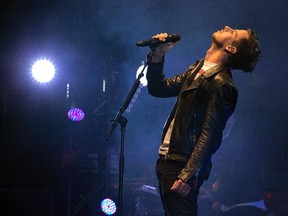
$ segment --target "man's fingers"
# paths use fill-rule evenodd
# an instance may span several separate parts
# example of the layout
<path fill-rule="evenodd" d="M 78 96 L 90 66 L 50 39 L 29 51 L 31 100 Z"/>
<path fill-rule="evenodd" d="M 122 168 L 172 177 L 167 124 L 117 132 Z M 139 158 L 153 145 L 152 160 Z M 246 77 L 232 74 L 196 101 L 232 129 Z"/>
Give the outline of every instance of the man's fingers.
<path fill-rule="evenodd" d="M 165 41 L 168 36 L 168 34 L 166 33 L 162 33 L 158 34 L 152 37 L 153 38 L 157 39 L 161 41 Z"/>
<path fill-rule="evenodd" d="M 179 179 L 180 180 L 176 180 L 171 188 L 171 190 L 176 192 L 180 194 L 182 196 L 187 196 L 189 193 L 191 189 L 190 186 L 181 180 Z"/>
<path fill-rule="evenodd" d="M 178 181 L 175 181 L 172 187 L 171 186 L 171 190 L 176 191 L 178 190 L 179 184 L 178 186 Z"/>

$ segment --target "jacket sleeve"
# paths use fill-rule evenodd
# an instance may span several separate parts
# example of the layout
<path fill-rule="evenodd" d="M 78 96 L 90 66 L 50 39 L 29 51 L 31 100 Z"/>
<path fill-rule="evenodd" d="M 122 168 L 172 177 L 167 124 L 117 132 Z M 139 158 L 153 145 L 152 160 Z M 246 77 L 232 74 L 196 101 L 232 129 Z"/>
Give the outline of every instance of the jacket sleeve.
<path fill-rule="evenodd" d="M 207 162 L 219 147 L 221 143 L 222 139 L 222 131 L 225 129 L 226 121 L 234 111 L 236 105 L 237 95 L 237 90 L 232 86 L 226 83 L 226 84 L 219 85 L 216 89 L 214 88 L 208 93 L 207 102 L 207 109 L 204 116 L 203 124 L 201 130 L 200 135 L 190 156 L 185 166 L 178 176 L 178 178 L 191 185 L 195 184 L 197 181 L 198 175 L 202 173 Z"/>
<path fill-rule="evenodd" d="M 164 71 L 163 73 L 163 68 L 164 62 L 158 63 L 153 63 L 149 62 L 146 76 L 148 83 L 148 92 L 152 95 L 156 97 L 173 97 L 178 96 L 179 93 L 186 74 L 185 72 L 172 78 L 165 78 Z"/>

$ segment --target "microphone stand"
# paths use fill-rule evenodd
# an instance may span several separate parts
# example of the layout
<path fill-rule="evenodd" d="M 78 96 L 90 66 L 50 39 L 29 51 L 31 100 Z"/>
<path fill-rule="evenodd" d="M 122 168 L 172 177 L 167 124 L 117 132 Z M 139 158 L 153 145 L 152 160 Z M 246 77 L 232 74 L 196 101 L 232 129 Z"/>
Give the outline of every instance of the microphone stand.
<path fill-rule="evenodd" d="M 114 120 L 111 120 L 112 123 L 110 128 L 106 136 L 106 140 L 110 140 L 109 139 L 112 134 L 118 123 L 121 125 L 121 145 L 120 149 L 119 166 L 119 174 L 118 205 L 118 216 L 122 216 L 122 206 L 123 188 L 123 184 L 124 164 L 124 148 L 125 128 L 128 121 L 122 114 L 128 107 L 134 95 L 140 84 L 140 80 L 144 75 L 144 71 L 150 61 L 151 61 L 153 54 L 152 52 L 149 52 L 147 59 L 142 70 L 135 81 L 126 98 L 124 102 L 120 108 Z"/>

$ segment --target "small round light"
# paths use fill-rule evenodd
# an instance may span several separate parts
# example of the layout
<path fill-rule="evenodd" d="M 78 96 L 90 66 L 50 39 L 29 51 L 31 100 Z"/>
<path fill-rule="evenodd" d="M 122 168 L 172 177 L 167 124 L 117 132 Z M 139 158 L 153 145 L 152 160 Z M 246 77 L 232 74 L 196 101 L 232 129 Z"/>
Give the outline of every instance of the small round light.
<path fill-rule="evenodd" d="M 101 205 L 101 209 L 104 214 L 109 215 L 113 215 L 116 211 L 117 210 L 116 205 L 114 201 L 108 198 L 107 198 L 103 200 L 102 199 Z"/>
<path fill-rule="evenodd" d="M 73 121 L 77 121 L 78 122 L 84 119 L 85 115 L 83 111 L 84 110 L 82 110 L 78 108 L 73 108 L 69 110 L 68 113 L 68 118 Z"/>

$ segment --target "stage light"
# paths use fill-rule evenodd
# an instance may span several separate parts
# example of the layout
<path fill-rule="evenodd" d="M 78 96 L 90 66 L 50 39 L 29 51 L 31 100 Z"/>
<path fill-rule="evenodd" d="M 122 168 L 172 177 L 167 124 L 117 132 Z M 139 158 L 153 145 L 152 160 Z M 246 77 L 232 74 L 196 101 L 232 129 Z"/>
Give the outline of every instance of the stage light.
<path fill-rule="evenodd" d="M 101 208 L 102 212 L 106 215 L 113 215 L 116 211 L 117 210 L 116 205 L 114 201 L 108 198 L 107 198 L 103 200 L 102 200 L 101 204 Z"/>
<path fill-rule="evenodd" d="M 147 82 L 148 83 L 146 78 L 147 70 L 147 66 L 143 72 L 144 75 L 140 78 L 140 82 L 142 86 L 147 86 Z M 136 78 L 138 78 L 138 76 L 142 71 L 144 67 L 144 64 L 142 64 L 138 69 L 136 73 Z"/>
<path fill-rule="evenodd" d="M 103 83 L 102 90 L 104 92 L 106 92 L 106 80 L 103 79 Z"/>
<path fill-rule="evenodd" d="M 85 115 L 83 111 L 84 110 L 82 110 L 78 108 L 71 108 L 68 112 L 68 117 L 70 120 L 78 122 L 84 119 Z"/>
<path fill-rule="evenodd" d="M 51 61 L 50 61 L 46 59 L 41 59 L 37 61 L 36 61 L 32 67 L 32 75 L 36 81 L 37 80 L 39 82 L 44 83 L 48 82 L 52 80 L 55 74 L 55 68 Z"/>
<path fill-rule="evenodd" d="M 132 110 L 133 106 L 137 99 L 141 91 L 142 87 L 143 87 L 147 86 L 148 83 L 146 77 L 147 71 L 147 67 L 146 67 L 143 72 L 143 76 L 140 79 L 140 84 L 132 98 L 126 110 L 127 114 L 128 113 Z M 136 73 L 136 77 L 137 79 L 139 75 L 142 71 L 144 67 L 144 62 L 142 62 L 142 64 L 138 69 Z"/>

